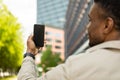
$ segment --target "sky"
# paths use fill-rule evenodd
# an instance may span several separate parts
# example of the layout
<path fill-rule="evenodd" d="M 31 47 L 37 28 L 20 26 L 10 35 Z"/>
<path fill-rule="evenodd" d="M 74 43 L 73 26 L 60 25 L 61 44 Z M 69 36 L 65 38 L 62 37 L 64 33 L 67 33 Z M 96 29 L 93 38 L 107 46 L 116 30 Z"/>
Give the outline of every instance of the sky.
<path fill-rule="evenodd" d="M 18 18 L 18 22 L 22 25 L 22 29 L 23 35 L 24 43 L 26 43 L 27 38 L 33 31 L 33 26 L 36 22 L 36 0 L 3 0 L 3 2 L 7 7 L 10 12 L 17 18 Z"/>

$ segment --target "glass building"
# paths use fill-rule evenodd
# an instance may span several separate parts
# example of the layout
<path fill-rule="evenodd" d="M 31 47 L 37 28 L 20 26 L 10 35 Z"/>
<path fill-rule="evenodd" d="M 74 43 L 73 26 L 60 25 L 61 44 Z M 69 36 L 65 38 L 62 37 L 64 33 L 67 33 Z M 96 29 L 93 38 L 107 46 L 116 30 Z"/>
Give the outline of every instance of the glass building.
<path fill-rule="evenodd" d="M 70 0 L 68 7 L 66 18 L 65 29 L 64 27 L 65 31 L 65 56 L 66 58 L 71 55 L 73 54 L 77 54 L 84 50 L 88 47 L 88 42 L 90 41 L 88 41 L 86 28 L 88 24 L 88 14 L 91 6 L 93 2 L 93 0 Z"/>
<path fill-rule="evenodd" d="M 37 0 L 37 23 L 42 24 L 43 24 L 56 27 L 63 28 L 65 23 L 65 17 L 67 9 L 68 4 L 69 2 L 69 0 Z"/>

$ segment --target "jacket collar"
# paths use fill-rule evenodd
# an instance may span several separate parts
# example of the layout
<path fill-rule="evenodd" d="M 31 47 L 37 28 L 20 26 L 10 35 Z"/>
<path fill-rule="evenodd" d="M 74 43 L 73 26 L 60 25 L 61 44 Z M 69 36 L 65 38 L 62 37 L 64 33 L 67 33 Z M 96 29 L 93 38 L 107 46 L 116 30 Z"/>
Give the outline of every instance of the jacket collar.
<path fill-rule="evenodd" d="M 87 52 L 91 52 L 98 49 L 106 49 L 104 48 L 111 49 L 119 49 L 120 51 L 120 40 L 113 40 L 115 41 L 110 41 L 104 42 L 95 46 L 92 47 L 87 50 Z"/>

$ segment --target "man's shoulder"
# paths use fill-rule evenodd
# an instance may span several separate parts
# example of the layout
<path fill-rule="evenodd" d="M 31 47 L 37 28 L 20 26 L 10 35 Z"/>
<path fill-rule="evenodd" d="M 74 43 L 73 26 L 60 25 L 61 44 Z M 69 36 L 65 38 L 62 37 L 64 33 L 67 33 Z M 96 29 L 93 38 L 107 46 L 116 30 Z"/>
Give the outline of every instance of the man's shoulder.
<path fill-rule="evenodd" d="M 75 62 L 79 61 L 80 62 L 85 62 L 83 61 L 87 62 L 85 61 L 97 60 L 101 57 L 107 56 L 112 54 L 111 53 L 114 55 L 114 53 L 116 53 L 120 52 L 120 46 L 119 45 L 120 41 L 109 41 L 104 43 L 103 43 L 96 46 L 90 48 L 85 51 L 85 52 L 77 54 L 78 55 L 73 55 L 69 57 L 68 56 L 67 62 L 68 60 L 71 64 L 71 62 Z M 118 51 L 115 51 L 116 50 Z"/>

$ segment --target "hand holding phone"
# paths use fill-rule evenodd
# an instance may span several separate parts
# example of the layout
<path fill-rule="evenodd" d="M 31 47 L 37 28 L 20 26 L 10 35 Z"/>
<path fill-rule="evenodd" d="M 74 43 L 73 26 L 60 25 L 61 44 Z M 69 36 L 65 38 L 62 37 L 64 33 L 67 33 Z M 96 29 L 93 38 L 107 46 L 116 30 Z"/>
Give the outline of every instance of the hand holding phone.
<path fill-rule="evenodd" d="M 34 35 L 33 40 L 37 48 L 43 47 L 44 45 L 44 35 L 45 29 L 45 25 L 35 24 L 34 25 Z"/>

